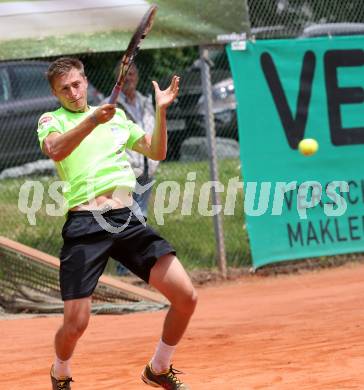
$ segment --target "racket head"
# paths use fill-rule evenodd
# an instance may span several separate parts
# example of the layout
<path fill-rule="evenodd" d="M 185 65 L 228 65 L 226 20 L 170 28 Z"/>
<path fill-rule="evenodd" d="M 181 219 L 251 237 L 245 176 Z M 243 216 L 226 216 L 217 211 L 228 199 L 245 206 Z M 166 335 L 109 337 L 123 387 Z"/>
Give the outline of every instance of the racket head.
<path fill-rule="evenodd" d="M 126 50 L 122 58 L 120 66 L 119 73 L 117 79 L 117 84 L 122 85 L 124 79 L 126 75 L 129 70 L 132 63 L 139 50 L 141 43 L 146 36 L 152 28 L 158 7 L 155 5 L 151 5 L 143 17 L 132 37 Z"/>

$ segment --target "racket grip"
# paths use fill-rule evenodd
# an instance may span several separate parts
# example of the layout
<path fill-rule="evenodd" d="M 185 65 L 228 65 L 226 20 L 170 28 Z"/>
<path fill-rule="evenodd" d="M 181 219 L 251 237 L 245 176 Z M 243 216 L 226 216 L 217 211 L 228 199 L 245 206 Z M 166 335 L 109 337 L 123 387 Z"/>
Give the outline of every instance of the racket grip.
<path fill-rule="evenodd" d="M 117 100 L 122 87 L 121 86 L 121 85 L 116 84 L 113 89 L 111 95 L 109 99 L 109 104 L 115 104 Z"/>

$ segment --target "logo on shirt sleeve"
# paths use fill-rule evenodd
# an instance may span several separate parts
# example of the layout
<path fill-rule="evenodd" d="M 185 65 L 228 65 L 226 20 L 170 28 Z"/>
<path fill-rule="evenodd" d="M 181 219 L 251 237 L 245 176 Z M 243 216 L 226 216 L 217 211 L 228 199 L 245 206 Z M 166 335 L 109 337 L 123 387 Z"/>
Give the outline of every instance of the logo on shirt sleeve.
<path fill-rule="evenodd" d="M 51 116 L 45 116 L 41 118 L 40 117 L 39 123 L 39 127 L 42 129 L 47 129 L 51 126 L 53 119 L 53 117 Z"/>
<path fill-rule="evenodd" d="M 53 119 L 52 116 L 46 116 L 42 117 L 39 121 L 39 125 L 41 125 L 50 121 Z"/>

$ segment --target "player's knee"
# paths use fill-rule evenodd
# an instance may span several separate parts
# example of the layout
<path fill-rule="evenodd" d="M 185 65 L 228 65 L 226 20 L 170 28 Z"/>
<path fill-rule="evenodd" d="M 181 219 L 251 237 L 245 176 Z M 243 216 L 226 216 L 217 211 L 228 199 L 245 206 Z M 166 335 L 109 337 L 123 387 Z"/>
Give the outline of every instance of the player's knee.
<path fill-rule="evenodd" d="M 66 336 L 70 339 L 76 339 L 80 338 L 86 329 L 88 325 L 89 317 L 85 316 L 82 317 L 74 318 L 73 321 L 71 320 L 64 324 L 64 330 L 66 334 Z"/>
<path fill-rule="evenodd" d="M 196 290 L 193 288 L 189 289 L 191 290 L 185 292 L 179 296 L 179 297 L 175 303 L 175 308 L 179 311 L 184 313 L 188 315 L 192 315 L 196 307 L 198 298 Z"/>
<path fill-rule="evenodd" d="M 190 310 L 191 314 L 195 311 L 196 305 L 197 305 L 198 297 L 197 291 L 193 288 L 190 296 L 188 300 L 188 306 Z"/>

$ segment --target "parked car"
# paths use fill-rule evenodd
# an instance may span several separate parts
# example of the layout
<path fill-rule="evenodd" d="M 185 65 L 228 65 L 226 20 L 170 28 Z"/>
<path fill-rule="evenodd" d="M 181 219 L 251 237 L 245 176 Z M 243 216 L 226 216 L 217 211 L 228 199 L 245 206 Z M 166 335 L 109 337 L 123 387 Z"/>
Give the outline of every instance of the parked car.
<path fill-rule="evenodd" d="M 37 122 L 41 114 L 47 111 L 51 111 L 60 106 L 57 100 L 52 94 L 45 75 L 50 62 L 26 60 L 28 61 L 16 61 L 0 62 L 0 170 L 40 159 L 45 158 L 40 149 L 36 132 Z M 97 105 L 102 101 L 103 97 L 91 84 L 88 90 L 90 104 Z"/>
<path fill-rule="evenodd" d="M 198 58 L 181 76 L 180 89 L 178 98 L 167 111 L 168 137 L 168 153 L 167 158 L 171 160 L 179 159 L 180 155 L 180 148 L 183 141 L 188 138 L 194 136 L 206 136 L 206 130 L 204 101 L 201 80 L 200 61 Z M 238 139 L 235 91 L 227 58 L 224 50 L 215 50 L 210 53 L 211 63 L 212 103 L 212 107 L 215 119 L 216 136 Z"/>
<path fill-rule="evenodd" d="M 364 23 L 352 23 L 346 22 L 348 23 L 329 23 L 313 24 L 306 27 L 304 29 L 300 36 L 302 38 L 312 37 L 329 36 L 357 35 L 364 35 Z"/>

